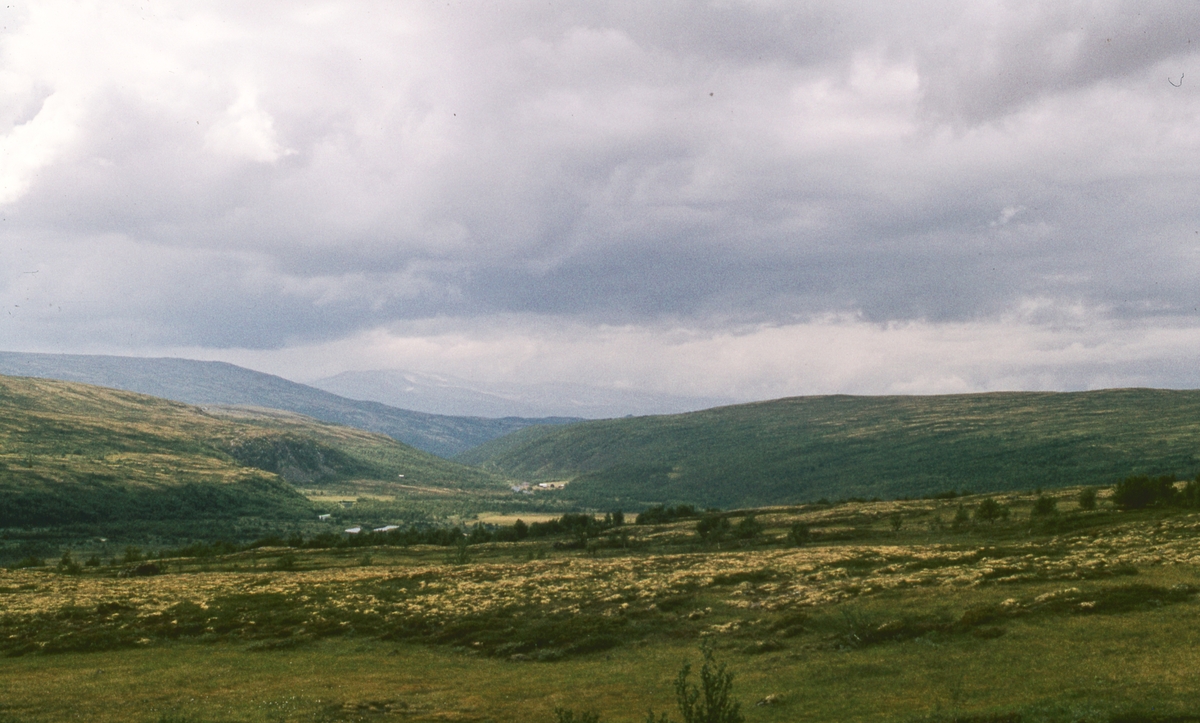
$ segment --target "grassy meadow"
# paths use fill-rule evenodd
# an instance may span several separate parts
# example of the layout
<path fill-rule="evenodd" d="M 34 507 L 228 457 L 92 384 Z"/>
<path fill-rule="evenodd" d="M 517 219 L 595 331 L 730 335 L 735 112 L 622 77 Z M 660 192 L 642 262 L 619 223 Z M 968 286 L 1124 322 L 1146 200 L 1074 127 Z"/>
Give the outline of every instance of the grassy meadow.
<path fill-rule="evenodd" d="M 0 573 L 0 721 L 363 721 L 557 721 L 556 707 L 607 721 L 645 721 L 648 707 L 680 721 L 673 685 L 684 662 L 698 670 L 703 643 L 735 674 L 733 692 L 747 721 L 1074 721 L 1195 720 L 1200 711 L 1194 692 L 1200 675 L 1200 513 L 1177 509 L 1117 510 L 1103 493 L 1094 509 L 1079 508 L 1077 489 L 1045 493 L 768 508 L 721 513 L 728 524 L 700 539 L 697 520 L 614 526 L 581 546 L 566 538 L 484 543 L 459 549 L 429 546 L 310 549 L 283 546 L 154 561 L 160 574 L 128 577 L 128 566 L 26 568 Z M 981 515 L 986 499 L 1006 514 Z"/>

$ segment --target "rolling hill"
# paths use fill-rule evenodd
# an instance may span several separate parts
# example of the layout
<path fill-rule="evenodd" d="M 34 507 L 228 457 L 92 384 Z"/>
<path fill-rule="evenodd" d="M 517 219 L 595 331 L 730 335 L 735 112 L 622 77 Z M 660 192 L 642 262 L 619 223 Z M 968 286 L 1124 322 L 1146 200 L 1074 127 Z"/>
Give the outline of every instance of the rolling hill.
<path fill-rule="evenodd" d="M 395 486 L 401 474 L 406 485 L 440 489 L 481 491 L 507 489 L 500 478 L 421 452 L 380 434 L 328 424 L 285 412 L 244 409 L 204 409 L 144 395 L 71 382 L 0 376 L 0 527 L 52 527 L 83 524 L 117 526 L 134 521 L 195 523 L 208 519 L 253 518 L 278 521 L 310 519 L 315 508 L 292 485 L 334 485 L 368 481 Z"/>
<path fill-rule="evenodd" d="M 857 497 L 913 497 L 963 488 L 978 492 L 1108 483 L 1133 473 L 1194 475 L 1200 468 L 1200 391 L 1123 389 L 1073 393 L 997 393 L 964 395 L 864 397 L 842 396 L 803 397 L 719 408 L 687 414 L 585 422 L 563 428 L 523 430 L 460 455 L 458 460 L 517 477 L 573 480 L 561 494 L 587 507 L 632 509 L 655 503 L 680 503 L 727 508 Z"/>
<path fill-rule="evenodd" d="M 0 352 L 0 374 L 66 380 L 131 391 L 195 405 L 240 405 L 285 410 L 335 424 L 350 426 L 384 434 L 408 445 L 447 458 L 492 439 L 534 424 L 560 424 L 578 420 L 562 418 L 546 419 L 459 417 L 404 410 L 376 402 L 354 400 L 275 376 L 225 363 L 182 359 Z"/>

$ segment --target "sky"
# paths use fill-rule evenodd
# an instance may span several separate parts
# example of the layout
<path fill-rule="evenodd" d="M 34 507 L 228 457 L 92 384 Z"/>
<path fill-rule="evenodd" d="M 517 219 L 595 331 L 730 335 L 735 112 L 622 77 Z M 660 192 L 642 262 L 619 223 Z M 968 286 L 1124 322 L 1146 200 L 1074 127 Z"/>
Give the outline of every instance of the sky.
<path fill-rule="evenodd" d="M 0 19 L 0 348 L 9 351 L 119 354 L 225 360 L 303 382 L 354 370 L 401 369 L 443 373 L 483 382 L 573 382 L 627 390 L 748 400 L 807 394 L 945 393 L 1000 390 L 1071 390 L 1126 386 L 1200 388 L 1200 4 L 1189 2 L 819 2 L 789 1 L 653 2 L 278 2 L 5 0 Z"/>

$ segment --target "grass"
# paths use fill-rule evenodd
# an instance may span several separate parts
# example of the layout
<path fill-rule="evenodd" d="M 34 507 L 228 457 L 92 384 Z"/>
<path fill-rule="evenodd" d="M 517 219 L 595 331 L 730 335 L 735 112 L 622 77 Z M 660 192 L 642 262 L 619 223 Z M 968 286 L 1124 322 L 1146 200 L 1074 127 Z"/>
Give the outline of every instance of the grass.
<path fill-rule="evenodd" d="M 685 503 L 726 508 L 798 503 L 820 499 L 919 497 L 965 486 L 977 493 L 1115 482 L 1129 474 L 1180 474 L 1189 477 L 1200 471 L 1200 391 L 1125 389 L 1072 393 L 1003 393 L 933 396 L 858 397 L 842 396 L 806 397 L 732 406 L 685 414 L 596 421 L 550 429 L 526 430 L 468 452 L 458 458 L 513 477 L 573 480 L 561 494 L 583 507 L 639 509 L 645 505 Z"/>
<path fill-rule="evenodd" d="M 167 714 L 194 721 L 367 720 L 383 710 L 402 712 L 410 720 L 551 720 L 554 707 L 602 711 L 604 721 L 640 721 L 647 706 L 666 711 L 673 705 L 671 682 L 681 663 L 698 660 L 693 642 L 669 641 L 646 647 L 625 647 L 550 664 L 518 663 L 443 648 L 335 638 L 300 648 L 254 651 L 246 644 L 211 645 L 168 643 L 122 652 L 30 657 L 0 661 L 0 695 L 12 720 L 62 720 L 83 713 L 90 720 L 162 721 Z M 1169 610 L 1122 617 L 1098 617 L 1020 622 L 1000 639 L 915 640 L 851 650 L 800 647 L 761 655 L 746 655 L 727 643 L 718 652 L 735 672 L 735 691 L 750 721 L 961 720 L 1016 714 L 1026 721 L 1107 720 L 1128 711 L 1179 713 L 1191 710 L 1196 665 L 1194 611 Z M 773 706 L 753 706 L 772 694 L 781 702 Z"/>
<path fill-rule="evenodd" d="M 599 712 L 602 721 L 644 721 L 646 709 L 673 710 L 673 682 L 683 663 L 699 664 L 699 643 L 710 640 L 735 676 L 734 693 L 749 721 L 1054 721 L 1185 720 L 1197 711 L 1193 693 L 1200 664 L 1200 554 L 1195 546 L 1200 514 L 1178 511 L 1115 512 L 1104 498 L 1095 511 L 1072 510 L 1070 490 L 1059 495 L 1059 525 L 1032 527 L 1036 495 L 1003 497 L 1011 518 L 954 531 L 932 522 L 950 516 L 960 500 L 852 504 L 757 510 L 765 529 L 759 539 L 700 544 L 694 521 L 629 528 L 632 545 L 625 549 L 558 551 L 543 542 L 474 545 L 465 564 L 451 564 L 443 548 L 384 548 L 341 550 L 260 549 L 209 558 L 164 560 L 167 575 L 122 579 L 107 565 L 65 575 L 46 567 L 0 572 L 0 720 L 262 721 L 404 720 L 553 721 L 555 708 Z M 801 547 L 785 546 L 786 532 L 798 520 L 810 525 L 814 541 Z"/>

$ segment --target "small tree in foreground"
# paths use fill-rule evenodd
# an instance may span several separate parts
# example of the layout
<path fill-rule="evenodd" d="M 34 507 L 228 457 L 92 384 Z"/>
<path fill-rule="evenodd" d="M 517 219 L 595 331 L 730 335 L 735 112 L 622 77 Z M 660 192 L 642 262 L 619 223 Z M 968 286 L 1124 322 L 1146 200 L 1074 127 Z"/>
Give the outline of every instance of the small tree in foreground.
<path fill-rule="evenodd" d="M 1095 510 L 1097 501 L 1097 493 L 1094 488 L 1088 487 L 1081 490 L 1078 496 L 1078 504 L 1080 509 L 1085 510 Z"/>
<path fill-rule="evenodd" d="M 690 683 L 691 664 L 685 664 L 676 679 L 675 688 L 677 701 L 684 723 L 744 723 L 745 719 L 740 710 L 740 703 L 732 699 L 733 673 L 728 671 L 725 663 L 718 663 L 715 659 L 713 642 L 706 642 L 700 647 L 704 661 L 700 671 L 700 686 Z M 647 723 L 670 723 L 665 713 L 656 718 L 652 710 L 647 715 Z"/>

